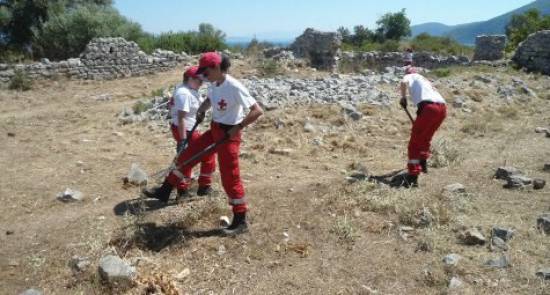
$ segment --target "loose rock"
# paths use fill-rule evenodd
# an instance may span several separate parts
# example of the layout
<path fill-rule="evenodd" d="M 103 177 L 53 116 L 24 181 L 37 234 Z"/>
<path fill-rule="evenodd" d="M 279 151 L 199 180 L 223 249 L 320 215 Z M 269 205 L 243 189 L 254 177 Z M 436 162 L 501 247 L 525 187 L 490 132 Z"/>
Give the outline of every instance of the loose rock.
<path fill-rule="evenodd" d="M 68 187 L 65 191 L 58 194 L 57 199 L 63 202 L 71 202 L 82 201 L 83 197 L 83 194 L 79 191 L 73 190 L 69 188 Z"/>
<path fill-rule="evenodd" d="M 482 234 L 477 228 L 472 228 L 467 230 L 466 230 L 460 234 L 460 238 L 464 244 L 469 245 L 482 245 L 486 243 L 486 239 Z"/>
<path fill-rule="evenodd" d="M 508 258 L 504 255 L 503 255 L 496 259 L 491 259 L 486 262 L 485 265 L 489 267 L 496 268 L 505 268 L 510 266 L 510 263 Z"/>
<path fill-rule="evenodd" d="M 133 284 L 133 280 L 136 275 L 135 268 L 129 265 L 117 256 L 111 255 L 107 255 L 100 259 L 98 269 L 100 277 L 107 283 L 113 286 L 124 288 L 129 287 Z"/>
<path fill-rule="evenodd" d="M 446 186 L 443 191 L 447 193 L 459 194 L 467 192 L 466 191 L 465 186 L 459 183 L 455 183 Z"/>
<path fill-rule="evenodd" d="M 462 260 L 462 257 L 460 255 L 456 254 L 453 253 L 453 254 L 446 255 L 443 259 L 444 264 L 448 266 L 456 266 L 458 263 L 461 258 Z"/>
<path fill-rule="evenodd" d="M 546 213 L 542 215 L 537 219 L 537 228 L 546 234 L 550 234 L 550 213 Z"/>
<path fill-rule="evenodd" d="M 506 242 L 510 240 L 511 240 L 514 235 L 514 230 L 507 228 L 500 227 L 496 226 L 495 225 L 492 229 L 492 236 L 501 238 L 502 240 Z"/>
<path fill-rule="evenodd" d="M 87 270 L 91 264 L 91 263 L 88 257 L 84 257 L 74 256 L 69 262 L 68 264 L 72 271 L 76 274 L 81 273 Z"/>
<path fill-rule="evenodd" d="M 507 179 L 507 183 L 502 187 L 509 189 L 523 188 L 528 185 L 529 185 L 534 182 L 531 178 L 521 175 L 512 175 Z"/>
<path fill-rule="evenodd" d="M 127 176 L 124 180 L 125 184 L 126 182 L 128 183 L 139 186 L 146 185 L 148 181 L 148 177 L 146 172 L 141 169 L 137 163 L 133 163 Z"/>
<path fill-rule="evenodd" d="M 506 166 L 504 167 L 499 167 L 496 172 L 495 175 L 495 177 L 496 179 L 507 180 L 512 176 L 516 175 L 520 175 L 522 172 L 518 169 L 514 167 Z"/>
<path fill-rule="evenodd" d="M 546 181 L 543 179 L 534 179 L 533 182 L 533 188 L 536 190 L 540 190 L 544 188 L 546 184 Z"/>

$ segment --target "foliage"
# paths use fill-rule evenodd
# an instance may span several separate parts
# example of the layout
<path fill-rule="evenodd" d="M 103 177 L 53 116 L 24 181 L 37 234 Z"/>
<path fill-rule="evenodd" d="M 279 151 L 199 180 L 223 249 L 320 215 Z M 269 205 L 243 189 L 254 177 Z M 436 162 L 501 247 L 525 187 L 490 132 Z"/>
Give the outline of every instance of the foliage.
<path fill-rule="evenodd" d="M 410 43 L 410 47 L 415 51 L 426 51 L 435 53 L 457 55 L 469 55 L 473 53 L 473 48 L 461 44 L 449 37 L 444 37 L 432 36 L 426 33 L 424 33 L 419 35 L 412 39 Z"/>
<path fill-rule="evenodd" d="M 532 9 L 522 14 L 513 15 L 510 21 L 506 27 L 506 33 L 508 40 L 507 50 L 511 51 L 513 50 L 532 33 L 542 30 L 550 29 L 550 15 L 542 16 L 539 10 L 535 9 Z"/>

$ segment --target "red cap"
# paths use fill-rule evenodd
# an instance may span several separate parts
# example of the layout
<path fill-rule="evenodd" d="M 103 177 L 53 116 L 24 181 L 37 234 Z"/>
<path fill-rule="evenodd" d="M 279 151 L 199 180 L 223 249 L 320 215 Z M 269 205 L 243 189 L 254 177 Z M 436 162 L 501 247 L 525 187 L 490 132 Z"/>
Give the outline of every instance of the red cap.
<path fill-rule="evenodd" d="M 207 52 L 202 55 L 199 61 L 198 71 L 197 74 L 199 74 L 203 72 L 207 67 L 214 67 L 220 65 L 222 61 L 222 59 L 221 55 L 216 52 Z"/>
<path fill-rule="evenodd" d="M 408 76 L 408 74 L 413 74 L 417 73 L 417 72 L 416 68 L 412 66 L 408 66 L 405 70 L 405 72 Z"/>
<path fill-rule="evenodd" d="M 192 78 L 197 79 L 199 78 L 198 73 L 197 74 L 199 67 L 197 66 L 193 66 L 189 68 L 184 72 L 184 76 Z"/>

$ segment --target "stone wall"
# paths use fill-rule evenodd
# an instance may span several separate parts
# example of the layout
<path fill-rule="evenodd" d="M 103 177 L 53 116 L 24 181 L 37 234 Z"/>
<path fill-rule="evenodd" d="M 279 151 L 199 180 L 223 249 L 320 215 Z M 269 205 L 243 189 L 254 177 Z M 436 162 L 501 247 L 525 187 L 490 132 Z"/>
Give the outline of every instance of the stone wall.
<path fill-rule="evenodd" d="M 376 70 L 382 70 L 388 67 L 403 66 L 403 53 L 399 52 L 342 52 L 338 59 L 338 64 L 341 71 L 359 71 L 365 68 Z M 431 69 L 455 65 L 466 65 L 470 62 L 468 58 L 464 56 L 444 56 L 436 55 L 425 52 L 419 52 L 414 54 L 413 58 L 413 62 L 415 66 Z"/>
<path fill-rule="evenodd" d="M 40 63 L 26 64 L 0 64 L 0 83 L 5 83 L 10 81 L 16 71 L 21 71 L 25 73 L 32 79 L 47 79 L 62 76 L 75 79 L 86 79 L 101 80 L 143 75 L 171 69 L 183 62 L 190 61 L 191 57 L 187 56 L 185 53 L 177 54 L 171 51 L 166 51 L 158 49 L 151 55 L 145 54 L 135 42 L 129 42 L 122 38 L 96 38 L 91 41 L 79 57 L 57 62 L 51 62 L 44 58 Z"/>
<path fill-rule="evenodd" d="M 476 37 L 476 42 L 475 51 L 473 59 L 476 60 L 484 60 L 491 61 L 500 60 L 504 58 L 504 52 L 506 44 L 506 35 L 481 35 Z"/>
<path fill-rule="evenodd" d="M 317 31 L 311 28 L 307 28 L 302 35 L 297 38 L 290 47 L 291 50 L 296 58 L 304 58 L 309 60 L 312 67 L 323 70 L 334 70 L 337 65 L 337 56 L 339 52 L 341 44 L 341 36 L 335 32 L 323 32 Z"/>
<path fill-rule="evenodd" d="M 543 30 L 529 35 L 528 38 L 519 45 L 512 59 L 517 65 L 530 71 L 540 72 L 547 75 L 550 75 L 550 30 Z"/>

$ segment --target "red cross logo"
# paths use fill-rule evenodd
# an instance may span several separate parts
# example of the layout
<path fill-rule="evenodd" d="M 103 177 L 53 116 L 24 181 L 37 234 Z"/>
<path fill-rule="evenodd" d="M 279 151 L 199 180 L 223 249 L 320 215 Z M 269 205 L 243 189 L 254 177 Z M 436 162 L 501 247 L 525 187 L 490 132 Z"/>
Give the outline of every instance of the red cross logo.
<path fill-rule="evenodd" d="M 225 110 L 227 106 L 227 104 L 223 98 L 218 102 L 219 110 Z"/>

